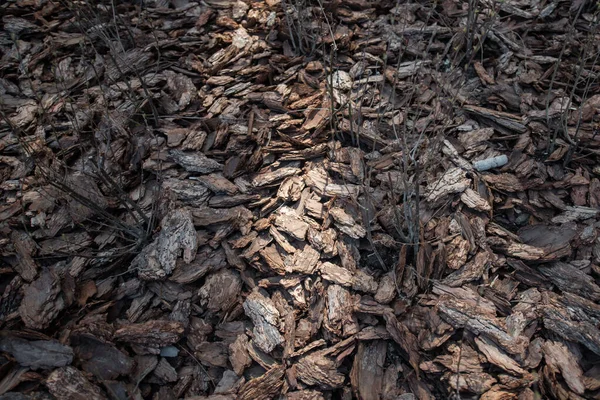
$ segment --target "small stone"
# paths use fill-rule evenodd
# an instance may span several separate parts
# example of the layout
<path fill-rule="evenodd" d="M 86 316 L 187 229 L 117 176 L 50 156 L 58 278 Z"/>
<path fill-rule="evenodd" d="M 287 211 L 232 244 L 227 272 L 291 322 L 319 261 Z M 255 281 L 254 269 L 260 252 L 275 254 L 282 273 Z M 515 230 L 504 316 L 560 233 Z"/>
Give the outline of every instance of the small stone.
<path fill-rule="evenodd" d="M 169 358 L 173 358 L 178 356 L 179 350 L 174 346 L 166 346 L 161 349 L 160 354 L 163 357 Z"/>

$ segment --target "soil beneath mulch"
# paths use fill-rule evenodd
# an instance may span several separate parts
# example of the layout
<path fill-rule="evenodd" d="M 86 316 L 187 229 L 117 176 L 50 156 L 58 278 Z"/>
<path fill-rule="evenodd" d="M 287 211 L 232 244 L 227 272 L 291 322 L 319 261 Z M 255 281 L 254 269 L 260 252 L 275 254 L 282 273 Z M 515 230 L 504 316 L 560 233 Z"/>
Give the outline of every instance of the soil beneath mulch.
<path fill-rule="evenodd" d="M 356 0 L 203 0 L 93 1 L 11 0 L 0 5 L 3 27 L 0 34 L 0 399 L 252 399 L 374 399 L 600 399 L 600 163 L 599 10 L 595 2 L 541 0 L 406 2 Z"/>

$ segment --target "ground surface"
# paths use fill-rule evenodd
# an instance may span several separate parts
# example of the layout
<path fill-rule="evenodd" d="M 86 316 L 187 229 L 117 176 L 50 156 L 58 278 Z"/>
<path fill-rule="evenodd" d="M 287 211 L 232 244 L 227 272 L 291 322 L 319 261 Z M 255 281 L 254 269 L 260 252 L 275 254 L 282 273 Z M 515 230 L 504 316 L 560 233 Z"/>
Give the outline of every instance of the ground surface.
<path fill-rule="evenodd" d="M 600 194 L 599 65 L 598 5 L 590 1 L 424 1 L 416 3 L 360 0 L 318 1 L 153 0 L 142 2 L 18 0 L 0 4 L 3 28 L 0 32 L 0 324 L 0 399 L 370 399 L 600 399 L 600 244 L 598 240 Z"/>

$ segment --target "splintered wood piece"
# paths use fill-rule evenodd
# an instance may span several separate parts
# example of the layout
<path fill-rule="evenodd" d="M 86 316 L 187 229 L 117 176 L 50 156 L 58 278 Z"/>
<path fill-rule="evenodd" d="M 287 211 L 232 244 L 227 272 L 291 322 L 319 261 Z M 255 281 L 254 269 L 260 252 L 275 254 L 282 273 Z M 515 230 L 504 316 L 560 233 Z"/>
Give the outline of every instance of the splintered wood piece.
<path fill-rule="evenodd" d="M 187 153 L 180 150 L 173 149 L 168 152 L 173 161 L 185 169 L 186 171 L 206 174 L 223 169 L 223 165 L 199 152 L 191 152 Z"/>
<path fill-rule="evenodd" d="M 277 243 L 278 244 L 288 253 L 295 253 L 297 250 L 297 248 L 290 244 L 286 237 L 278 231 L 275 227 L 271 226 L 269 230 L 270 234 Z"/>
<path fill-rule="evenodd" d="M 301 172 L 301 168 L 289 167 L 280 168 L 255 175 L 251 182 L 252 186 L 259 187 L 265 186 L 271 184 L 288 177 L 292 176 L 297 175 Z"/>
<path fill-rule="evenodd" d="M 523 227 L 519 230 L 518 235 L 521 241 L 528 245 L 543 249 L 544 253 L 543 260 L 556 260 L 571 254 L 572 248 L 570 243 L 577 235 L 577 227 L 573 224 L 564 224 L 560 226 L 556 226 L 544 224 L 537 224 Z"/>
<path fill-rule="evenodd" d="M 468 207 L 480 211 L 487 212 L 492 210 L 492 208 L 488 201 L 486 200 L 473 190 L 468 187 L 461 195 L 460 200 Z"/>
<path fill-rule="evenodd" d="M 186 284 L 194 282 L 206 275 L 208 273 L 226 267 L 227 263 L 226 255 L 224 249 L 212 250 L 209 246 L 204 246 L 198 251 L 194 260 L 190 263 L 186 263 L 182 260 L 177 260 L 175 269 L 169 280 L 182 284 Z"/>
<path fill-rule="evenodd" d="M 541 273 L 549 279 L 563 292 L 568 292 L 579 295 L 596 302 L 600 301 L 600 287 L 595 282 L 592 276 L 585 273 L 581 270 L 569 264 L 557 261 L 549 265 L 545 265 L 538 268 Z"/>
<path fill-rule="evenodd" d="M 314 390 L 302 390 L 300 391 L 290 392 L 285 395 L 284 400 L 325 400 L 325 398 L 322 393 L 322 392 Z"/>
<path fill-rule="evenodd" d="M 524 133 L 528 130 L 526 126 L 519 122 L 519 119 L 515 115 L 508 113 L 482 107 L 471 105 L 465 105 L 464 108 L 469 112 L 491 120 L 501 126 L 513 131 L 520 133 Z"/>
<path fill-rule="evenodd" d="M 395 278 L 391 273 L 387 273 L 389 274 L 384 275 L 379 282 L 377 292 L 374 297 L 377 302 L 381 304 L 387 304 L 391 302 L 395 298 L 396 294 Z"/>
<path fill-rule="evenodd" d="M 146 322 L 127 325 L 120 328 L 114 334 L 115 340 L 140 345 L 154 347 L 162 347 L 173 344 L 180 340 L 184 332 L 184 327 L 181 322 L 162 320 L 154 320 Z"/>
<path fill-rule="evenodd" d="M 209 198 L 208 204 L 210 207 L 219 208 L 229 208 L 244 204 L 253 202 L 261 199 L 260 195 L 248 194 L 238 194 L 233 196 L 229 195 L 216 195 Z"/>
<path fill-rule="evenodd" d="M 39 255 L 44 256 L 50 255 L 55 256 L 61 254 L 65 255 L 74 254 L 88 247 L 92 242 L 91 238 L 87 232 L 74 232 L 72 233 L 65 233 L 60 237 L 43 240 L 40 244 Z"/>
<path fill-rule="evenodd" d="M 231 182 L 220 173 L 215 173 L 198 177 L 190 178 L 196 180 L 201 183 L 207 188 L 216 194 L 223 194 L 234 195 L 239 191 L 238 187 Z"/>
<path fill-rule="evenodd" d="M 284 382 L 285 366 L 278 366 L 269 370 L 259 377 L 250 380 L 241 387 L 237 398 L 241 400 L 269 400 L 276 397 L 281 391 Z"/>
<path fill-rule="evenodd" d="M 446 286 L 440 283 L 434 283 L 432 291 L 434 293 L 441 296 L 447 296 L 449 295 L 475 308 L 477 312 L 490 316 L 496 316 L 496 308 L 493 302 L 483 297 L 476 291 L 467 287 L 452 287 Z"/>
<path fill-rule="evenodd" d="M 52 395 L 59 399 L 72 400 L 86 399 L 93 400 L 102 400 L 106 398 L 99 388 L 93 384 L 78 370 L 72 367 L 67 366 L 54 370 L 48 377 L 45 384 Z"/>
<path fill-rule="evenodd" d="M 288 234 L 297 240 L 304 241 L 309 227 L 309 224 L 304 221 L 300 216 L 298 216 L 294 210 L 288 207 L 282 207 L 275 218 L 274 223 L 278 228 L 280 230 Z"/>
<path fill-rule="evenodd" d="M 600 332 L 593 323 L 586 321 L 573 321 L 569 316 L 565 310 L 549 305 L 542 307 L 544 326 L 564 339 L 567 340 L 580 343 L 596 354 L 600 355 Z"/>
<path fill-rule="evenodd" d="M 484 336 L 474 338 L 478 348 L 486 357 L 489 362 L 505 370 L 505 371 L 520 375 L 525 375 L 528 373 L 516 363 L 510 356 L 500 349 L 490 340 Z"/>
<path fill-rule="evenodd" d="M 334 207 L 330 209 L 329 213 L 333 218 L 337 226 L 342 232 L 355 239 L 359 239 L 364 237 L 366 235 L 366 231 L 361 225 L 357 224 L 352 216 L 344 211 L 342 208 Z"/>
<path fill-rule="evenodd" d="M 333 284 L 327 288 L 327 312 L 324 321 L 324 326 L 334 334 L 341 337 L 346 337 L 354 334 L 358 332 L 359 326 L 355 316 L 353 314 L 353 300 L 349 291 L 341 286 Z"/>
<path fill-rule="evenodd" d="M 386 356 L 387 345 L 385 341 L 377 341 L 359 343 L 357 351 L 350 376 L 352 387 L 358 398 L 366 400 L 378 400 L 383 387 L 384 367 Z"/>
<path fill-rule="evenodd" d="M 551 222 L 558 224 L 562 224 L 574 221 L 579 221 L 597 217 L 600 212 L 597 208 L 584 207 L 580 206 L 570 207 L 572 206 L 567 206 L 565 212 L 562 214 L 553 218 L 552 218 Z"/>
<path fill-rule="evenodd" d="M 272 270 L 281 275 L 284 275 L 286 272 L 284 259 L 282 257 L 276 246 L 272 245 L 266 247 L 258 252 L 265 262 Z"/>
<path fill-rule="evenodd" d="M 378 284 L 376 280 L 372 276 L 368 274 L 362 269 L 358 269 L 354 271 L 354 276 L 352 286 L 353 289 L 359 291 L 372 294 L 376 293 L 378 289 Z"/>
<path fill-rule="evenodd" d="M 469 241 L 464 239 L 460 236 L 456 236 L 452 241 L 447 244 L 446 249 L 446 262 L 449 268 L 456 270 L 463 266 L 467 260 L 470 247 Z"/>
<path fill-rule="evenodd" d="M 518 258 L 524 260 L 533 261 L 542 259 L 546 254 L 544 250 L 540 248 L 525 244 L 521 243 L 510 243 L 506 248 L 507 255 L 513 257 Z"/>
<path fill-rule="evenodd" d="M 461 145 L 466 149 L 470 149 L 481 143 L 489 140 L 493 136 L 494 132 L 494 128 L 483 128 L 459 133 L 458 138 Z"/>
<path fill-rule="evenodd" d="M 195 346 L 195 350 L 194 354 L 202 363 L 207 364 L 211 366 L 223 368 L 227 368 L 228 364 L 228 345 L 223 342 L 211 342 L 205 341 Z"/>
<path fill-rule="evenodd" d="M 192 209 L 193 221 L 195 226 L 209 227 L 221 223 L 231 223 L 238 228 L 239 228 L 243 235 L 250 233 L 249 227 L 245 229 L 248 224 L 252 221 L 253 217 L 252 212 L 243 206 L 237 206 L 232 208 L 222 209 L 218 209 L 207 207 L 200 207 Z"/>
<path fill-rule="evenodd" d="M 251 244 L 241 255 L 247 259 L 251 259 L 256 253 L 263 249 L 267 246 L 273 241 L 273 237 L 270 235 L 264 233 L 259 235 L 256 239 L 251 242 Z"/>
<path fill-rule="evenodd" d="M 336 242 L 337 236 L 336 230 L 332 229 L 320 230 L 309 227 L 307 238 L 312 247 L 321 252 L 321 256 L 324 258 L 330 258 L 335 257 L 338 253 Z"/>
<path fill-rule="evenodd" d="M 426 193 L 426 200 L 432 203 L 445 199 L 450 194 L 462 192 L 470 186 L 471 180 L 466 177 L 466 171 L 459 168 L 450 168 L 436 181 L 430 185 Z"/>
<path fill-rule="evenodd" d="M 308 198 L 305 204 L 305 207 L 307 214 L 314 218 L 318 219 L 322 219 L 325 217 L 325 213 L 323 205 L 319 200 L 312 198 Z"/>
<path fill-rule="evenodd" d="M 560 371 L 565 381 L 571 390 L 577 394 L 582 395 L 586 389 L 584 384 L 583 373 L 580 364 L 582 356 L 576 347 L 577 345 L 559 341 L 547 340 L 542 346 L 544 354 L 544 358 L 548 366 L 557 372 Z"/>
<path fill-rule="evenodd" d="M 461 268 L 447 276 L 442 282 L 446 285 L 453 287 L 458 287 L 468 282 L 481 278 L 484 272 L 486 267 L 490 261 L 488 251 L 479 251 L 472 260 L 462 266 Z"/>
<path fill-rule="evenodd" d="M 165 358 L 161 358 L 153 372 L 154 376 L 163 382 L 167 383 L 168 382 L 175 382 L 178 378 L 176 370 L 173 368 Z"/>
<path fill-rule="evenodd" d="M 285 270 L 289 273 L 300 273 L 309 275 L 313 273 L 319 261 L 320 253 L 307 243 L 302 250 L 297 252 L 285 258 Z"/>
<path fill-rule="evenodd" d="M 344 197 L 354 198 L 360 194 L 360 188 L 358 185 L 348 184 L 336 184 L 328 175 L 326 170 L 322 167 L 316 167 L 311 169 L 306 173 L 305 180 L 306 184 L 316 193 L 321 196 L 346 198 Z"/>
<path fill-rule="evenodd" d="M 460 374 L 448 374 L 446 378 L 452 390 L 459 392 L 469 392 L 477 394 L 482 394 L 490 390 L 497 380 L 489 374 L 484 372 L 478 372 L 480 373 Z"/>
<path fill-rule="evenodd" d="M 476 373 L 483 372 L 484 368 L 481 364 L 484 360 L 481 360 L 478 353 L 469 345 L 466 342 L 461 345 L 451 344 L 447 347 L 447 354 L 443 354 L 436 357 L 432 362 L 442 365 L 453 373 Z M 433 367 L 430 362 L 423 362 L 421 365 L 433 371 Z"/>
<path fill-rule="evenodd" d="M 472 332 L 477 335 L 486 335 L 491 339 L 505 351 L 510 354 L 523 354 L 528 344 L 527 338 L 520 336 L 514 337 L 507 332 L 505 327 L 501 320 L 488 315 L 482 314 L 472 307 L 463 301 L 449 297 L 445 297 L 440 298 L 439 309 L 442 318 L 455 328 L 463 328 Z"/>
<path fill-rule="evenodd" d="M 321 351 L 309 354 L 299 359 L 295 366 L 297 376 L 301 381 L 310 386 L 316 386 L 321 389 L 328 390 L 340 388 L 345 381 L 345 376 L 338 371 L 336 362 L 330 358 L 324 355 Z"/>
<path fill-rule="evenodd" d="M 266 370 L 268 370 L 280 364 L 276 360 L 267 354 L 263 352 L 251 341 L 247 349 L 249 356 L 263 368 Z"/>
<path fill-rule="evenodd" d="M 277 193 L 277 197 L 286 202 L 293 201 L 298 201 L 305 186 L 305 183 L 302 177 L 298 176 L 293 176 L 285 179 L 280 186 Z"/>
<path fill-rule="evenodd" d="M 248 296 L 243 304 L 244 311 L 248 317 L 250 317 L 254 325 L 253 331 L 254 337 L 254 343 L 263 351 L 268 354 L 278 345 L 284 342 L 284 338 L 279 332 L 278 328 L 280 323 L 279 321 L 280 315 L 276 307 L 270 299 L 261 294 L 259 290 L 254 290 Z"/>
<path fill-rule="evenodd" d="M 383 314 L 386 324 L 386 328 L 392 338 L 401 348 L 407 355 L 411 366 L 417 373 L 419 370 L 420 355 L 418 349 L 418 344 L 417 339 L 413 333 L 409 331 L 405 324 L 400 323 L 396 317 L 392 312 L 388 311 Z"/>
<path fill-rule="evenodd" d="M 324 262 L 319 266 L 319 270 L 323 279 L 330 281 L 343 286 L 350 287 L 354 281 L 354 277 L 352 273 L 346 269 L 329 262 Z"/>
<path fill-rule="evenodd" d="M 206 203 L 210 196 L 210 191 L 203 185 L 197 181 L 189 180 L 184 180 L 169 178 L 162 181 L 162 187 L 175 194 L 178 200 L 179 200 L 185 204 L 192 206 L 198 206 Z"/>
<path fill-rule="evenodd" d="M 244 235 L 236 239 L 232 239 L 228 241 L 233 249 L 239 249 L 244 248 L 254 241 L 257 237 L 258 233 L 254 230 L 249 233 L 250 234 Z"/>
<path fill-rule="evenodd" d="M 527 185 L 514 175 L 505 173 L 496 175 L 492 174 L 484 174 L 482 178 L 494 188 L 501 191 L 510 192 L 519 192 L 527 189 Z"/>

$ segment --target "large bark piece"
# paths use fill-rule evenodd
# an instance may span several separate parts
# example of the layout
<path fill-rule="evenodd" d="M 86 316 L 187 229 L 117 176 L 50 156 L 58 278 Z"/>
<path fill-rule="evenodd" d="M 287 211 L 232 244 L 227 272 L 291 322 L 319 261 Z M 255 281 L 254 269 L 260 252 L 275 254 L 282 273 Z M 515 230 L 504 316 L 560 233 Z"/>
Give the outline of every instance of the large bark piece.
<path fill-rule="evenodd" d="M 247 297 L 243 305 L 245 313 L 251 318 L 254 325 L 253 331 L 254 335 L 254 341 L 261 350 L 269 354 L 277 345 L 281 344 L 284 340 L 278 329 L 280 316 L 278 311 L 271 300 L 255 290 Z"/>
<path fill-rule="evenodd" d="M 162 279 L 171 274 L 175 267 L 177 259 L 182 252 L 184 262 L 189 263 L 193 261 L 196 255 L 198 244 L 191 213 L 186 209 L 178 209 L 170 212 L 161 222 L 161 230 L 156 240 L 145 248 L 132 262 L 131 267 L 137 270 L 139 277 L 145 280 L 155 280 Z"/>
<path fill-rule="evenodd" d="M 25 287 L 23 300 L 19 309 L 19 312 L 26 326 L 33 329 L 42 329 L 47 328 L 63 309 L 66 305 L 61 291 L 61 287 L 59 279 L 52 271 L 46 269 L 41 271 L 39 277 L 29 285 Z"/>

